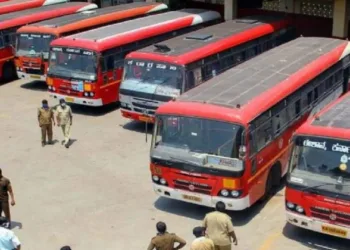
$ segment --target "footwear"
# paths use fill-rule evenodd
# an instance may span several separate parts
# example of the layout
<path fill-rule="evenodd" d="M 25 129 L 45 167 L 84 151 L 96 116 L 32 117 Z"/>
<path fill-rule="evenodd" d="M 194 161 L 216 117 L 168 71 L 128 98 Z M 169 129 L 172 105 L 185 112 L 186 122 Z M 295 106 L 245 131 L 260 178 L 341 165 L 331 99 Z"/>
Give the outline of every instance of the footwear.
<path fill-rule="evenodd" d="M 49 145 L 53 145 L 53 141 L 49 141 L 48 144 Z"/>
<path fill-rule="evenodd" d="M 65 146 L 68 150 L 69 146 L 68 143 L 67 145 L 66 143 Z"/>

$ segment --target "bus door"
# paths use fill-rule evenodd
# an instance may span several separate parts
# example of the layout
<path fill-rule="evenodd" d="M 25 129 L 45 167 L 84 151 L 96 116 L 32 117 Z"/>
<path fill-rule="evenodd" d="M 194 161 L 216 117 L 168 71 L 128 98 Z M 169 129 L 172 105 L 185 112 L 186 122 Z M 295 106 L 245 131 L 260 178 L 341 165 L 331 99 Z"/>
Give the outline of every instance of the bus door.
<path fill-rule="evenodd" d="M 122 76 L 123 60 L 120 53 L 118 53 L 114 54 L 106 55 L 104 61 L 105 67 L 103 67 L 102 78 L 101 92 L 100 94 L 104 96 L 105 100 L 103 101 L 107 102 L 111 102 L 116 101 L 119 96 L 119 87 Z"/>

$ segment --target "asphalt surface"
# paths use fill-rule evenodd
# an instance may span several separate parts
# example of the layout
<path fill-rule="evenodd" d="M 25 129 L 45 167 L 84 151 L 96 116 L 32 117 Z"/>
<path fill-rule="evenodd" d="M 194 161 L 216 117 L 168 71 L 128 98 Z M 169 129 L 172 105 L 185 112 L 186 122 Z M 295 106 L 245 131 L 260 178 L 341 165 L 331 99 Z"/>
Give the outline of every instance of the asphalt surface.
<path fill-rule="evenodd" d="M 159 220 L 166 221 L 170 232 L 175 232 L 190 243 L 193 239 L 192 228 L 200 224 L 205 214 L 211 210 L 207 208 L 157 197 L 152 188 L 148 165 L 150 141 L 150 134 L 147 143 L 143 124 L 131 122 L 123 118 L 116 107 L 97 109 L 72 106 L 74 115 L 72 131 L 73 143 L 69 149 L 64 148 L 60 143 L 63 138 L 59 128 L 54 128 L 55 145 L 42 148 L 40 141 L 40 130 L 37 123 L 37 110 L 43 98 L 48 98 L 45 84 L 40 82 L 26 83 L 22 79 L 0 86 L 0 165 L 4 175 L 11 179 L 17 203 L 12 209 L 14 231 L 22 241 L 23 249 L 58 249 L 64 245 L 71 245 L 73 250 L 103 249 L 108 250 L 137 250 L 146 249 L 150 239 L 155 233 L 155 223 Z M 349 249 L 349 241 L 327 236 L 286 225 L 284 210 L 284 188 L 266 203 L 257 205 L 246 211 L 231 213 L 240 245 L 233 249 L 248 250 L 275 250 L 336 249 L 341 250 Z M 56 105 L 57 101 L 49 99 L 50 105 Z"/>

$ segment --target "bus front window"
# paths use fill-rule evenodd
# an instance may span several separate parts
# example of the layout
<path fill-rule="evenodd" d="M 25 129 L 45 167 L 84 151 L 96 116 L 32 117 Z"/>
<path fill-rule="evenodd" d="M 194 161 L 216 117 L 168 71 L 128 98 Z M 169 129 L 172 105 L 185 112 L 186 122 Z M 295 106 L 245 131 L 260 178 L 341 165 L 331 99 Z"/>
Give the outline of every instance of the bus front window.
<path fill-rule="evenodd" d="M 347 142 L 335 140 L 309 137 L 299 137 L 295 139 L 295 144 L 291 158 L 290 165 L 290 176 L 289 181 L 303 185 L 307 187 L 317 187 L 335 192 L 344 192 L 350 196 L 350 144 Z"/>
<path fill-rule="evenodd" d="M 17 39 L 16 52 L 17 56 L 40 56 L 42 55 L 44 59 L 48 59 L 49 57 L 49 50 L 51 41 L 55 39 L 55 36 L 51 35 L 39 34 L 18 34 Z"/>
<path fill-rule="evenodd" d="M 53 76 L 74 78 L 86 80 L 96 80 L 97 76 L 97 63 L 98 61 L 97 56 L 94 52 L 88 51 L 83 51 L 79 49 L 65 49 L 59 48 L 63 51 L 52 50 L 50 54 L 50 62 L 49 66 L 50 68 L 49 74 Z"/>
<path fill-rule="evenodd" d="M 239 147 L 241 144 L 241 139 L 243 128 L 242 126 L 230 123 L 212 120 L 197 118 L 174 116 L 157 116 L 156 128 L 154 134 L 154 147 L 158 147 L 162 145 L 169 147 L 182 148 L 191 152 L 214 155 L 232 158 L 239 158 Z"/>
<path fill-rule="evenodd" d="M 130 88 L 133 90 L 138 91 L 139 87 L 141 89 L 149 88 L 154 93 L 160 95 L 173 97 L 177 97 L 181 92 L 183 87 L 184 77 L 184 71 L 183 67 L 168 64 L 164 63 L 159 63 L 146 61 L 130 60 L 125 61 L 124 69 L 124 73 L 123 82 L 121 88 Z"/>

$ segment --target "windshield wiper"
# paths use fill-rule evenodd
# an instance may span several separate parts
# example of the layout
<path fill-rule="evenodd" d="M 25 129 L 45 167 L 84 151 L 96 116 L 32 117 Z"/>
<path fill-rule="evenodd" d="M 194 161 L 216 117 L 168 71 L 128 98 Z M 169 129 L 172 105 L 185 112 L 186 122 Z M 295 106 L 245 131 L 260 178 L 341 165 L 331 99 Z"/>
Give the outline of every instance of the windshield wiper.
<path fill-rule="evenodd" d="M 336 186 L 338 185 L 342 187 L 346 186 L 350 186 L 350 185 L 343 185 L 339 183 L 326 183 L 322 184 L 313 186 L 308 186 L 301 189 L 301 191 L 306 191 L 311 189 L 314 192 L 318 194 L 320 192 L 317 190 L 313 190 L 320 187 L 328 186 L 333 185 L 331 186 Z"/>
<path fill-rule="evenodd" d="M 188 160 L 181 159 L 174 157 L 170 156 L 169 158 L 174 161 L 180 163 L 191 164 L 197 166 L 202 166 L 202 165 L 196 162 Z"/>

